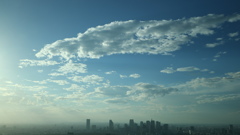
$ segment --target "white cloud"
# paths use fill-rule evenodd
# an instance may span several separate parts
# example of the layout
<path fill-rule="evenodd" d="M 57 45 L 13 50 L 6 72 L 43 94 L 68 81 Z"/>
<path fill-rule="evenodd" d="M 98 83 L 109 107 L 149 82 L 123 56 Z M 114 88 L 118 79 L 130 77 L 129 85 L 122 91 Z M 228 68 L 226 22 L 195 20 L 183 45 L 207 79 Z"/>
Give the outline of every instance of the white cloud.
<path fill-rule="evenodd" d="M 138 74 L 132 74 L 130 75 L 129 76 L 129 77 L 134 78 L 138 78 L 142 77 Z"/>
<path fill-rule="evenodd" d="M 223 40 L 223 38 L 216 38 L 217 41 L 219 41 Z"/>
<path fill-rule="evenodd" d="M 191 72 L 196 71 L 207 72 L 209 72 L 207 71 L 212 72 L 207 69 L 200 69 L 196 67 L 192 66 L 188 66 L 190 67 L 182 67 L 175 69 L 172 68 L 174 67 L 167 67 L 167 68 L 160 71 L 160 72 L 169 74 L 177 72 Z"/>
<path fill-rule="evenodd" d="M 44 71 L 42 70 L 37 70 L 37 72 L 42 73 Z"/>
<path fill-rule="evenodd" d="M 157 85 L 146 83 L 138 83 L 132 86 L 109 86 L 99 87 L 95 89 L 95 94 L 98 94 L 110 97 L 119 98 L 125 98 L 125 100 L 129 100 L 136 101 L 142 100 L 153 99 L 159 96 L 164 96 L 173 92 L 178 91 L 178 89 L 176 88 L 168 88 L 161 85 Z"/>
<path fill-rule="evenodd" d="M 218 42 L 216 43 L 210 43 L 206 44 L 206 47 L 211 48 L 213 48 L 222 44 L 224 43 L 222 42 Z"/>
<path fill-rule="evenodd" d="M 81 73 L 86 73 L 87 71 L 87 65 L 82 63 L 74 63 L 70 60 L 69 62 L 59 68 L 57 71 L 64 74 L 72 73 L 76 74 Z M 54 74 L 49 74 L 52 75 L 57 75 L 56 73 L 52 73 Z M 61 74 L 57 74 L 59 75 Z"/>
<path fill-rule="evenodd" d="M 59 85 L 65 85 L 70 83 L 65 80 L 59 80 L 45 79 L 47 80 L 37 81 L 30 81 L 32 82 L 40 84 L 47 84 L 49 82 L 57 83 Z"/>
<path fill-rule="evenodd" d="M 191 42 L 191 38 L 195 37 L 198 35 L 209 35 L 214 33 L 213 28 L 217 28 L 221 24 L 225 22 L 232 22 L 240 20 L 240 15 L 234 14 L 229 16 L 209 14 L 209 15 L 198 17 L 194 17 L 187 19 L 170 20 L 166 20 L 138 21 L 133 20 L 125 21 L 118 21 L 107 24 L 100 26 L 89 28 L 85 33 L 79 33 L 77 37 L 62 39 L 64 40 L 59 40 L 51 44 L 48 44 L 43 48 L 35 55 L 38 57 L 46 57 L 51 58 L 54 56 L 59 56 L 68 59 L 76 57 L 83 58 L 99 58 L 105 56 L 105 55 L 133 53 L 162 54 L 168 54 L 172 52 L 180 49 L 182 44 L 183 45 Z"/>
<path fill-rule="evenodd" d="M 114 98 L 110 99 L 107 99 L 103 101 L 109 103 L 114 104 L 124 104 L 128 103 L 128 100 L 121 98 Z"/>
<path fill-rule="evenodd" d="M 195 67 L 191 66 L 192 67 L 187 67 L 177 68 L 176 72 L 177 71 L 182 72 L 186 72 L 197 71 L 201 69 Z"/>
<path fill-rule="evenodd" d="M 58 83 L 56 84 L 61 85 L 65 85 L 70 83 L 65 80 L 55 80 L 47 79 L 48 82 Z"/>
<path fill-rule="evenodd" d="M 228 53 L 226 52 L 218 52 L 214 57 L 213 61 L 217 61 L 218 59 L 219 58 L 224 54 Z"/>
<path fill-rule="evenodd" d="M 64 73 L 60 73 L 54 72 L 55 73 L 51 73 L 47 75 L 54 76 L 61 76 L 66 75 Z"/>
<path fill-rule="evenodd" d="M 224 102 L 225 101 L 240 100 L 240 94 L 229 94 L 225 95 L 207 95 L 199 96 L 195 99 L 197 99 L 197 103 L 201 104 L 208 103 Z"/>
<path fill-rule="evenodd" d="M 233 32 L 235 33 L 229 33 L 228 36 L 231 37 L 235 37 L 239 35 L 239 33 L 237 32 Z"/>
<path fill-rule="evenodd" d="M 129 76 L 125 75 L 120 75 L 120 78 L 124 79 L 122 78 L 127 78 Z"/>
<path fill-rule="evenodd" d="M 130 74 L 129 76 L 127 75 L 120 75 L 120 78 L 124 79 L 125 78 L 136 78 L 134 79 L 142 77 L 141 76 L 141 75 L 134 73 L 136 74 Z"/>
<path fill-rule="evenodd" d="M 117 72 L 115 71 L 108 71 L 110 72 L 105 72 L 105 74 L 112 74 Z"/>
<path fill-rule="evenodd" d="M 160 71 L 162 73 L 167 73 L 168 74 L 176 72 L 172 67 L 167 67 L 167 68 Z"/>
<path fill-rule="evenodd" d="M 181 92 L 187 94 L 191 94 L 210 93 L 218 93 L 225 92 L 238 91 L 240 86 L 240 81 L 239 83 L 240 77 L 240 72 L 232 72 L 228 73 L 225 73 L 227 74 L 223 77 L 204 78 L 197 78 L 187 82 L 176 86 L 174 87 L 180 89 Z"/>
<path fill-rule="evenodd" d="M 19 68 L 21 68 L 29 66 L 50 66 L 54 65 L 59 64 L 58 62 L 49 60 L 35 60 L 23 59 L 21 60 L 20 61 Z"/>
<path fill-rule="evenodd" d="M 101 83 L 104 79 L 104 78 L 97 75 L 88 75 L 86 76 L 78 76 L 68 77 L 68 79 L 72 79 L 70 80 L 77 82 L 82 82 L 92 84 L 99 84 L 100 81 Z"/>
<path fill-rule="evenodd" d="M 65 90 L 70 91 L 82 91 L 86 89 L 76 84 L 70 84 L 72 85 L 68 88 L 64 88 Z"/>

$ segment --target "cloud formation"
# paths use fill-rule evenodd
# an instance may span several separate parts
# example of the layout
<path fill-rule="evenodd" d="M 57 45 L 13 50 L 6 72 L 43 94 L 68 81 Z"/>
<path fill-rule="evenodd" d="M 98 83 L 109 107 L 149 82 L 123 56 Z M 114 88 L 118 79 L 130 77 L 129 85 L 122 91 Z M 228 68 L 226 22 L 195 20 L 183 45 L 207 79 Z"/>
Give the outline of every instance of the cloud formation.
<path fill-rule="evenodd" d="M 190 67 L 182 67 L 175 69 L 172 68 L 174 67 L 167 67 L 167 68 L 160 71 L 161 73 L 165 73 L 169 74 L 177 72 L 191 72 L 196 71 L 207 72 L 210 70 L 206 69 L 200 69 L 196 67 L 192 66 L 188 66 Z M 212 72 L 214 71 L 209 71 Z"/>
<path fill-rule="evenodd" d="M 240 77 L 240 72 L 229 72 L 231 73 L 226 73 L 225 76 L 221 77 L 203 78 L 197 78 L 187 82 L 186 83 L 175 86 L 175 88 L 178 88 L 181 92 L 185 94 L 189 94 L 212 93 L 216 93 L 229 92 L 238 91 L 240 86 L 240 81 L 239 83 Z"/>
<path fill-rule="evenodd" d="M 231 37 L 235 37 L 239 35 L 239 33 L 237 32 L 233 32 L 235 33 L 229 33 L 228 36 Z"/>
<path fill-rule="evenodd" d="M 95 89 L 95 93 L 113 98 L 118 98 L 116 99 L 123 98 L 124 98 L 130 101 L 138 101 L 142 100 L 153 99 L 160 96 L 164 96 L 173 92 L 175 92 L 179 90 L 176 88 L 171 88 L 165 87 L 161 85 L 156 85 L 148 83 L 138 83 L 132 86 L 109 86 L 99 87 Z M 116 102 L 111 100 L 110 100 L 111 103 Z M 117 103 L 119 100 L 116 101 Z"/>
<path fill-rule="evenodd" d="M 98 84 L 104 80 L 104 78 L 97 75 L 89 75 L 85 76 L 75 76 L 69 77 L 67 78 L 75 82 L 82 82 L 90 84 Z"/>
<path fill-rule="evenodd" d="M 228 53 L 226 52 L 218 52 L 214 57 L 213 61 L 217 61 L 218 59 L 219 58 L 224 54 Z"/>
<path fill-rule="evenodd" d="M 59 64 L 58 62 L 50 60 L 33 60 L 27 59 L 24 59 L 20 60 L 19 68 L 21 68 L 29 66 L 50 66 L 54 65 Z"/>
<path fill-rule="evenodd" d="M 207 95 L 199 96 L 195 99 L 197 99 L 197 103 L 201 104 L 208 103 L 213 103 L 227 101 L 236 100 L 240 100 L 240 94 L 228 94 L 226 95 Z"/>
<path fill-rule="evenodd" d="M 63 75 L 71 73 L 73 74 L 86 73 L 87 71 L 87 65 L 82 63 L 74 63 L 70 60 L 69 62 L 62 66 L 60 66 L 60 67 L 57 71 L 59 72 L 55 72 L 48 75 L 55 76 Z"/>
<path fill-rule="evenodd" d="M 230 16 L 210 14 L 205 16 L 179 19 L 175 20 L 166 20 L 138 21 L 134 20 L 124 21 L 117 21 L 107 24 L 100 26 L 90 28 L 83 33 L 79 33 L 77 37 L 62 39 L 64 40 L 58 40 L 52 44 L 48 44 L 37 53 L 36 54 L 37 57 L 44 57 L 51 58 L 55 56 L 59 56 L 68 59 L 76 57 L 83 58 L 99 58 L 107 55 L 118 54 L 127 54 L 137 53 L 144 54 L 142 53 L 151 54 L 168 54 L 181 48 L 181 45 L 188 44 L 192 39 L 198 35 L 209 35 L 214 33 L 213 29 L 225 22 L 234 22 L 240 20 L 240 15 L 238 14 L 228 15 Z"/>

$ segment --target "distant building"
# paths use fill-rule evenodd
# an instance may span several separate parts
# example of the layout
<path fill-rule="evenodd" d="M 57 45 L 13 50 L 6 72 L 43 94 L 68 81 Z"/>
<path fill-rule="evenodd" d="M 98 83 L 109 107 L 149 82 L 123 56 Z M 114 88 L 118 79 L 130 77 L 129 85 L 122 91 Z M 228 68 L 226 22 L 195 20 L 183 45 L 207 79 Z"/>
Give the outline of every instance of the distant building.
<path fill-rule="evenodd" d="M 90 119 L 86 119 L 86 129 L 89 130 L 90 130 Z"/>
<path fill-rule="evenodd" d="M 109 129 L 111 132 L 114 128 L 114 124 L 112 120 L 109 120 Z"/>
<path fill-rule="evenodd" d="M 132 132 L 134 129 L 134 121 L 135 120 L 131 119 L 129 121 L 129 127 Z"/>
<path fill-rule="evenodd" d="M 150 127 L 151 133 L 154 133 L 155 131 L 155 122 L 156 121 L 152 120 L 151 121 Z"/>

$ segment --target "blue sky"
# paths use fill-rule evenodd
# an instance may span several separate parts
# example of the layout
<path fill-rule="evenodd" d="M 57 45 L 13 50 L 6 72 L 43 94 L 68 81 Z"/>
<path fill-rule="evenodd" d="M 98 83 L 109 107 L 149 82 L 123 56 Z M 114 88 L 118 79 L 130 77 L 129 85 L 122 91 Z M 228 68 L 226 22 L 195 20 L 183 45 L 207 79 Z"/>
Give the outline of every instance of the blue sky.
<path fill-rule="evenodd" d="M 226 0 L 196 1 L 189 0 L 179 1 L 170 0 L 166 1 L 151 0 L 147 1 L 124 0 L 118 1 L 107 0 L 97 1 L 90 0 L 86 1 L 66 0 L 50 1 L 44 0 L 40 1 L 20 0 L 0 0 L 0 7 L 0 64 L 0 103 L 1 107 L 0 116 L 2 123 L 32 123 L 83 122 L 87 117 L 97 121 L 107 121 L 111 119 L 117 122 L 125 122 L 132 118 L 136 121 L 152 119 L 167 123 L 239 123 L 240 79 L 240 66 L 239 61 L 240 23 L 239 2 L 235 0 L 230 2 Z"/>

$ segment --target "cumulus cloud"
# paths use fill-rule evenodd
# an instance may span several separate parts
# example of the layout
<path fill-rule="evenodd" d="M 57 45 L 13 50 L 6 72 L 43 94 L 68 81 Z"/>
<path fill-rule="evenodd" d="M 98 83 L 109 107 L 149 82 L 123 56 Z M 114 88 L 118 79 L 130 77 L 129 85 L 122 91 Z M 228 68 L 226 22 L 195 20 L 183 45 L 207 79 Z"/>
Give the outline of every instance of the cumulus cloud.
<path fill-rule="evenodd" d="M 120 75 L 120 78 L 124 79 L 122 78 L 127 78 L 129 76 L 125 75 Z"/>
<path fill-rule="evenodd" d="M 142 77 L 138 74 L 132 74 L 130 75 L 129 76 L 129 77 L 134 78 L 138 78 Z"/>
<path fill-rule="evenodd" d="M 97 75 L 89 75 L 85 76 L 78 76 L 68 77 L 68 79 L 69 79 L 76 82 L 82 82 L 92 84 L 98 84 L 104 80 L 104 78 Z"/>
<path fill-rule="evenodd" d="M 50 66 L 54 65 L 59 64 L 58 62 L 50 60 L 35 60 L 23 59 L 21 60 L 20 61 L 19 68 L 21 68 L 29 66 Z"/>
<path fill-rule="evenodd" d="M 213 48 L 222 44 L 224 43 L 222 42 L 217 42 L 215 43 L 210 43 L 206 44 L 206 47 L 211 48 Z"/>
<path fill-rule="evenodd" d="M 30 81 L 32 82 L 40 84 L 47 84 L 49 82 L 57 83 L 59 85 L 65 85 L 70 83 L 65 80 L 57 80 L 49 79 L 45 79 L 47 80 L 37 81 Z"/>
<path fill-rule="evenodd" d="M 136 74 L 130 74 L 129 76 L 125 75 L 120 75 L 120 79 L 121 77 L 122 79 L 125 78 L 136 78 L 134 79 L 142 77 L 141 76 L 141 75 L 134 73 Z"/>
<path fill-rule="evenodd" d="M 175 20 L 164 20 L 138 21 L 134 20 L 124 21 L 117 21 L 107 24 L 100 26 L 90 28 L 83 33 L 79 33 L 77 37 L 62 39 L 64 40 L 58 40 L 53 43 L 48 44 L 37 53 L 36 54 L 37 57 L 44 57 L 51 58 L 54 56 L 59 56 L 68 59 L 76 57 L 83 58 L 99 58 L 107 55 L 118 54 L 127 54 L 137 53 L 144 54 L 142 53 L 153 54 L 168 54 L 181 48 L 181 45 L 191 42 L 191 38 L 193 38 L 199 35 L 209 35 L 214 33 L 213 28 L 217 28 L 218 26 L 225 22 L 234 22 L 240 20 L 240 15 L 238 14 L 228 15 L 230 16 L 210 14 L 209 15 L 197 17 L 179 19 Z"/>
<path fill-rule="evenodd" d="M 231 37 L 235 37 L 239 35 L 239 33 L 237 32 L 233 32 L 235 33 L 229 33 L 228 36 Z"/>
<path fill-rule="evenodd" d="M 132 86 L 109 86 L 99 87 L 95 89 L 95 93 L 98 94 L 110 97 L 119 98 L 126 98 L 126 99 L 135 101 L 151 99 L 155 98 L 159 96 L 164 96 L 173 92 L 178 91 L 178 89 L 176 88 L 171 88 L 165 87 L 161 85 L 157 85 L 146 83 L 138 83 Z"/>
<path fill-rule="evenodd" d="M 139 100 L 150 99 L 154 98 L 158 96 L 164 96 L 173 92 L 175 92 L 179 90 L 176 88 L 171 88 L 165 87 L 161 85 L 157 85 L 146 83 L 138 83 L 134 85 L 131 90 L 127 92 L 127 95 L 131 97 L 132 99 L 137 101 Z"/>
<path fill-rule="evenodd" d="M 49 75 L 55 76 L 64 74 L 73 73 L 73 74 L 86 73 L 87 71 L 87 65 L 82 63 L 74 63 L 70 60 L 69 62 L 62 66 L 60 66 L 60 67 L 57 71 L 60 73 L 53 73 Z"/>
<path fill-rule="evenodd" d="M 190 67 L 182 67 L 175 69 L 172 68 L 174 67 L 167 67 L 167 68 L 160 71 L 161 73 L 165 73 L 169 74 L 177 72 L 191 72 L 196 71 L 207 72 L 209 72 L 207 71 L 212 72 L 207 69 L 200 69 L 196 67 L 192 66 L 188 66 Z"/>
<path fill-rule="evenodd" d="M 224 77 L 203 78 L 197 78 L 187 82 L 186 83 L 175 86 L 175 88 L 181 89 L 182 93 L 188 94 L 192 94 L 209 93 L 215 93 L 228 92 L 235 91 L 239 90 L 240 84 L 239 79 L 240 81 L 240 72 L 229 72 L 231 73 L 226 73 Z"/>
<path fill-rule="evenodd" d="M 71 86 L 67 88 L 64 88 L 65 90 L 70 91 L 82 91 L 86 89 L 76 84 L 71 84 Z"/>
<path fill-rule="evenodd" d="M 109 71 L 107 72 L 104 73 L 109 75 L 110 74 L 116 73 L 116 71 Z"/>
<path fill-rule="evenodd" d="M 167 67 L 167 68 L 160 71 L 161 73 L 165 73 L 170 74 L 176 72 L 176 70 L 175 70 L 171 67 Z"/>

